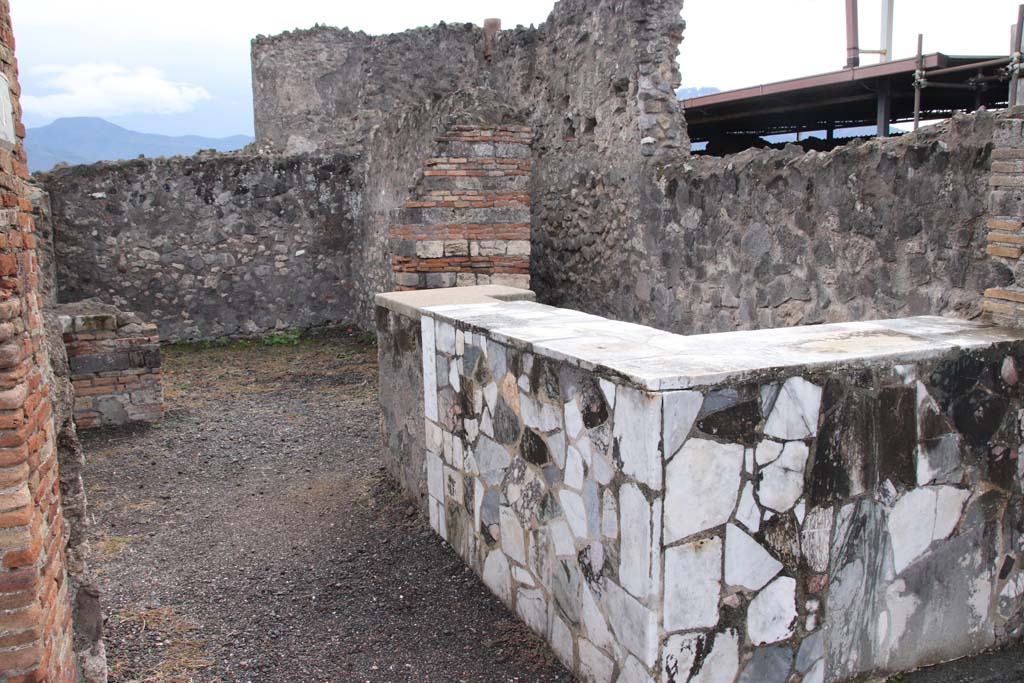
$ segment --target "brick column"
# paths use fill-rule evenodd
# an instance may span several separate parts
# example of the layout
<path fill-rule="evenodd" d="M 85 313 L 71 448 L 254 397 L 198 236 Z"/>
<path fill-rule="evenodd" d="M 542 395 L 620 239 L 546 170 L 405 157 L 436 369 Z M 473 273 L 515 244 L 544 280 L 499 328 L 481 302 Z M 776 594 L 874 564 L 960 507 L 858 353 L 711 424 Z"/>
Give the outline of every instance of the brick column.
<path fill-rule="evenodd" d="M 162 419 L 164 412 L 159 332 L 156 324 L 142 322 L 136 314 L 84 312 L 79 315 L 61 315 L 61 321 L 75 398 L 74 417 L 77 428 L 84 429 L 135 422 L 155 422 Z M 76 304 L 67 304 L 57 307 L 60 312 L 74 312 Z"/>
<path fill-rule="evenodd" d="M 48 384 L 44 370 L 48 366 L 39 292 L 39 270 L 27 184 L 28 172 L 24 149 L 17 72 L 8 0 L 0 0 L 0 147 L 0 365 L 0 581 L 0 682 L 19 683 L 34 681 L 61 683 L 78 680 L 72 643 L 71 615 L 65 569 L 65 529 L 60 504 L 60 491 Z"/>
<path fill-rule="evenodd" d="M 990 184 L 989 212 L 986 253 L 1006 266 L 1013 275 L 1013 283 L 1002 286 L 986 289 L 982 308 L 987 318 L 999 324 L 1017 327 L 1024 326 L 1024 262 L 1020 259 L 1024 253 L 1024 119 L 1024 108 L 1016 108 L 998 117 L 995 125 Z"/>
<path fill-rule="evenodd" d="M 456 125 L 438 140 L 437 156 L 425 161 L 422 176 L 405 205 L 396 211 L 389 231 L 396 290 L 407 290 L 494 284 L 528 289 L 530 280 L 530 200 L 528 185 L 532 167 L 530 152 L 533 131 L 529 127 Z"/>

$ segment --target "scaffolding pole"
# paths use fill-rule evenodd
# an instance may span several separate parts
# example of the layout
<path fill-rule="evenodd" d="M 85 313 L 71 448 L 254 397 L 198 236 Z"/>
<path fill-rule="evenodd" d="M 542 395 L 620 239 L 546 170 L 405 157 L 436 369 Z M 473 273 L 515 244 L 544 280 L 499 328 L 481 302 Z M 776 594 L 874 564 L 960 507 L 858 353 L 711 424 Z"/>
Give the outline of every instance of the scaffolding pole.
<path fill-rule="evenodd" d="M 920 122 L 921 102 L 921 91 L 925 84 L 923 66 L 923 34 L 918 34 L 917 57 L 914 84 L 915 91 L 914 106 L 914 123 L 913 130 L 918 130 Z"/>
<path fill-rule="evenodd" d="M 1018 102 L 1019 80 L 1019 76 L 1022 45 L 1022 38 L 1024 38 L 1024 3 L 1018 8 L 1018 16 L 1009 64 L 1010 72 L 1009 107 L 1016 106 Z"/>

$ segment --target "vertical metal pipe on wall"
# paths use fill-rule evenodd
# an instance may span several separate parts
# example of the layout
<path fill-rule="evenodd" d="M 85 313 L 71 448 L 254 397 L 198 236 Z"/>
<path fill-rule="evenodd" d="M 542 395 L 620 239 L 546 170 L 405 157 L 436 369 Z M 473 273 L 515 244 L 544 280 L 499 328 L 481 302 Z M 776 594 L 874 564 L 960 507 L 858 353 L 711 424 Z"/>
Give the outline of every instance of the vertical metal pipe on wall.
<path fill-rule="evenodd" d="M 858 17 L 858 0 L 846 0 L 847 42 L 847 68 L 853 68 L 860 66 L 859 30 Z"/>
<path fill-rule="evenodd" d="M 882 51 L 880 61 L 883 62 L 890 62 L 893 58 L 893 26 L 894 4 L 895 0 L 882 0 L 881 27 L 881 41 L 880 50 Z"/>

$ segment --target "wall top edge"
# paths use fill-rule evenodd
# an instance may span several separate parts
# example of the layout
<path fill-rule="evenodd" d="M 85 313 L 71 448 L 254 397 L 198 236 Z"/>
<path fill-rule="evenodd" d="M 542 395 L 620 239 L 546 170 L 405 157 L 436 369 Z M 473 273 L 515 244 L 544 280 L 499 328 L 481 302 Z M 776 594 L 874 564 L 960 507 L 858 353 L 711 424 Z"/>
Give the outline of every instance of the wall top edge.
<path fill-rule="evenodd" d="M 999 345 L 1024 341 L 1024 331 L 1003 328 L 985 323 L 932 316 L 684 336 L 647 327 L 525 301 L 493 302 L 438 303 L 421 308 L 422 314 L 476 332 L 482 332 L 499 342 L 570 364 L 652 392 L 697 388 L 731 383 L 772 379 L 780 375 L 811 373 L 869 366 L 909 364 L 938 359 L 966 351 L 980 351 Z"/>
<path fill-rule="evenodd" d="M 536 297 L 534 291 L 499 285 L 477 285 L 479 286 L 443 288 L 384 293 L 375 294 L 375 306 L 386 308 L 395 313 L 417 320 L 421 318 L 421 313 L 425 308 L 439 306 L 455 306 L 520 301 L 534 302 Z"/>

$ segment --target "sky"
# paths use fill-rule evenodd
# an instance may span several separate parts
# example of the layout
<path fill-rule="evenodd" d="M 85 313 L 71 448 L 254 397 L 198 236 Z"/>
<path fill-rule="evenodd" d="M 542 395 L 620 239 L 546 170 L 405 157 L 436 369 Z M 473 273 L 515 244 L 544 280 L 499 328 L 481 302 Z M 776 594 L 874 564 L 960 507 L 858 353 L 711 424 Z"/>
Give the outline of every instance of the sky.
<path fill-rule="evenodd" d="M 11 0 L 26 126 L 35 127 L 65 116 L 100 116 L 125 127 L 151 133 L 220 137 L 253 132 L 249 49 L 251 37 L 320 24 L 344 26 L 374 34 L 389 33 L 443 21 L 481 23 L 485 17 L 500 17 L 505 27 L 543 23 L 553 6 L 552 0 L 394 0 L 387 2 L 340 0 L 178 0 L 173 3 L 144 0 Z M 688 25 L 679 55 L 683 86 L 730 89 L 840 69 L 846 62 L 844 0 L 686 0 L 683 16 Z M 1009 49 L 1011 24 L 1016 20 L 1018 0 L 895 0 L 894 57 L 914 56 L 918 32 L 925 35 L 925 51 L 952 54 L 1005 54 Z M 861 47 L 878 48 L 880 0 L 860 0 Z M 862 63 L 878 61 L 876 56 L 864 55 Z"/>

